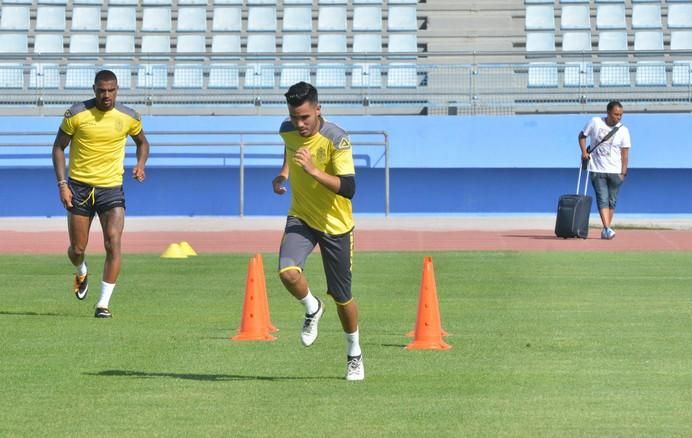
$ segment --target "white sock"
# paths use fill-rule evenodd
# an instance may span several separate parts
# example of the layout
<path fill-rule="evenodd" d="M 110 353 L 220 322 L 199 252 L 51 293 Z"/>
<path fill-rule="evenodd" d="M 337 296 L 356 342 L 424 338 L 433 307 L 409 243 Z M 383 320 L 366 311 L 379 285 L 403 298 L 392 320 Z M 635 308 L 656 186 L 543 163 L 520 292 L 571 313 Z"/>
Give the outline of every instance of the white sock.
<path fill-rule="evenodd" d="M 347 344 L 347 356 L 359 356 L 362 354 L 361 349 L 359 343 L 359 331 L 357 328 L 356 331 L 352 333 L 345 333 Z"/>
<path fill-rule="evenodd" d="M 115 284 L 107 283 L 103 281 L 101 283 L 101 295 L 96 307 L 101 308 L 108 308 L 111 297 L 115 287 Z"/>
<path fill-rule="evenodd" d="M 319 301 L 312 295 L 310 290 L 308 289 L 307 295 L 299 301 L 305 306 L 306 314 L 310 315 L 315 313 L 319 308 Z"/>
<path fill-rule="evenodd" d="M 87 274 L 87 269 L 86 262 L 84 261 L 78 266 L 77 267 L 77 273 L 79 276 L 83 276 Z"/>

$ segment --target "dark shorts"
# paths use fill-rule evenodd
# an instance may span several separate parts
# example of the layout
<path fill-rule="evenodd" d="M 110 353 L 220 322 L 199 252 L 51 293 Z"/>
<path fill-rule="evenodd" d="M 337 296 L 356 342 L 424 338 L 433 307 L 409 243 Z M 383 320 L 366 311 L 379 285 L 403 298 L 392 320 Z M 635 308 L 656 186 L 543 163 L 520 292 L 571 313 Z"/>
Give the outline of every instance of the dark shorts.
<path fill-rule="evenodd" d="M 299 218 L 288 216 L 284 234 L 281 244 L 279 255 L 279 272 L 294 269 L 303 270 L 306 259 L 316 246 L 319 245 L 323 263 L 327 285 L 327 293 L 332 296 L 336 303 L 343 305 L 347 304 L 352 300 L 351 287 L 351 278 L 353 247 L 353 230 L 342 235 L 334 236 L 312 229 Z"/>
<path fill-rule="evenodd" d="M 125 198 L 122 186 L 110 187 L 105 188 L 97 187 L 93 187 L 75 180 L 69 180 L 68 184 L 72 193 L 73 197 L 72 201 L 73 207 L 67 209 L 69 212 L 76 215 L 92 217 L 96 214 L 100 214 L 106 211 L 117 207 L 121 207 L 125 208 Z"/>
<path fill-rule="evenodd" d="M 617 196 L 623 181 L 619 174 L 611 173 L 607 173 L 591 172 L 590 177 L 596 196 L 597 204 L 599 209 L 603 209 L 607 208 L 611 209 L 615 209 L 617 201 Z"/>

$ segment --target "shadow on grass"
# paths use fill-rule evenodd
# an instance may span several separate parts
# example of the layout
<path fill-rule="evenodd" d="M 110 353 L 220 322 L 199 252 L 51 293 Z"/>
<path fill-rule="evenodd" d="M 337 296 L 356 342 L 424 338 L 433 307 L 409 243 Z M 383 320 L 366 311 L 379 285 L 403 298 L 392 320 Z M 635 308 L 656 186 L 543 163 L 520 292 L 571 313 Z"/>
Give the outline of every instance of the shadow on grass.
<path fill-rule="evenodd" d="M 25 311 L 27 312 L 16 311 L 18 312 L 6 311 L 0 311 L 0 315 L 15 316 L 69 316 L 65 314 L 55 313 L 49 313 L 31 312 Z"/>
<path fill-rule="evenodd" d="M 203 374 L 181 373 L 150 372 L 129 370 L 106 370 L 96 373 L 84 373 L 87 375 L 103 377 L 121 377 L 144 378 L 170 378 L 177 379 L 215 382 L 220 381 L 251 381 L 255 380 L 262 381 L 280 381 L 303 380 L 344 380 L 337 377 L 323 377 L 307 376 L 303 377 L 293 376 L 258 376 L 246 375 L 224 374 Z"/>

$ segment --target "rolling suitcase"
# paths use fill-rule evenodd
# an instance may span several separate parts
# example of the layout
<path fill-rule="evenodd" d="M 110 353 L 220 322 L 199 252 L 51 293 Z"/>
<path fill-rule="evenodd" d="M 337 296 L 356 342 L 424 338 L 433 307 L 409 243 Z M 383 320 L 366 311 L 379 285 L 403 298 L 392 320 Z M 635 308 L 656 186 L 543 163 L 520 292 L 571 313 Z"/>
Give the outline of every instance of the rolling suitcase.
<path fill-rule="evenodd" d="M 592 204 L 592 197 L 587 195 L 589 174 L 587 167 L 583 196 L 579 194 L 580 190 L 582 171 L 586 166 L 580 166 L 576 194 L 568 194 L 560 196 L 557 208 L 557 214 L 555 228 L 555 236 L 563 238 L 571 238 L 576 237 L 584 239 L 588 238 L 589 220 Z"/>

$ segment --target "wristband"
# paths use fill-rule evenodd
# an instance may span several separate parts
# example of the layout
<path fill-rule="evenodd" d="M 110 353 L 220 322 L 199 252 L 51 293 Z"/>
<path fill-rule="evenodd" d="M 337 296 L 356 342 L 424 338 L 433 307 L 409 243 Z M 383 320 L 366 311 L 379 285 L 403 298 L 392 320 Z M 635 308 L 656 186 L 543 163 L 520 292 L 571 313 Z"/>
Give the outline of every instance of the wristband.
<path fill-rule="evenodd" d="M 65 185 L 67 185 L 67 181 L 63 179 L 57 182 L 57 184 L 59 187 Z"/>

